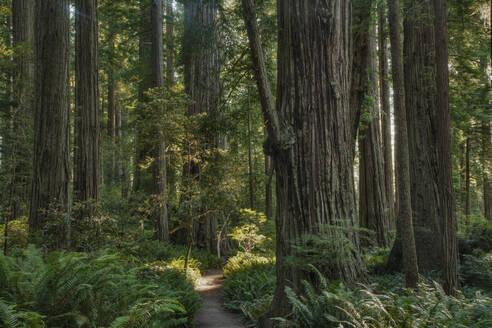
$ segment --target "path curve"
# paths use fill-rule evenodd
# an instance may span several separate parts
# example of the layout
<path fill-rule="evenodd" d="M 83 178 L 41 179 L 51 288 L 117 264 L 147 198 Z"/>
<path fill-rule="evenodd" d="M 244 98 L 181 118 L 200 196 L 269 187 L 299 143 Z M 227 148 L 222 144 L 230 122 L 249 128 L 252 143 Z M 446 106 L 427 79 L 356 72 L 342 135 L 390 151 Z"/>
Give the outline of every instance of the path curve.
<path fill-rule="evenodd" d="M 222 270 L 210 270 L 203 276 L 199 280 L 196 288 L 203 300 L 203 308 L 196 314 L 195 319 L 196 328 L 246 328 L 240 322 L 234 314 L 229 312 L 222 307 L 223 302 L 221 292 L 221 290 L 224 278 Z"/>

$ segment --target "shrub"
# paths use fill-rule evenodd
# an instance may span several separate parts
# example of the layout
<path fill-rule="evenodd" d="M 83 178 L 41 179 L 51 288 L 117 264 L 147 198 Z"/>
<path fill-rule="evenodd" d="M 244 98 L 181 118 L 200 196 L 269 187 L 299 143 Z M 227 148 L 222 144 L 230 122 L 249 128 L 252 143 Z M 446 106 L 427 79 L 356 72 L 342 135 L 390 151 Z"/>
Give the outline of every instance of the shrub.
<path fill-rule="evenodd" d="M 22 217 L 16 220 L 9 221 L 8 226 L 8 240 L 7 245 L 8 249 L 15 248 L 23 248 L 27 246 L 28 236 L 28 230 L 27 217 Z M 3 250 L 5 239 L 4 241 L 5 231 L 5 224 L 0 225 L 0 244 Z"/>
<path fill-rule="evenodd" d="M 235 311 L 241 311 L 245 318 L 251 321 L 256 321 L 263 312 L 269 307 L 272 300 L 275 287 L 276 276 L 275 275 L 275 266 L 273 261 L 266 258 L 240 252 L 229 260 L 224 270 L 226 277 L 223 290 L 225 308 Z"/>
<path fill-rule="evenodd" d="M 460 277 L 462 284 L 473 287 L 478 287 L 490 292 L 492 289 L 492 253 L 485 254 L 479 250 L 476 250 L 473 255 L 463 255 L 460 267 Z"/>

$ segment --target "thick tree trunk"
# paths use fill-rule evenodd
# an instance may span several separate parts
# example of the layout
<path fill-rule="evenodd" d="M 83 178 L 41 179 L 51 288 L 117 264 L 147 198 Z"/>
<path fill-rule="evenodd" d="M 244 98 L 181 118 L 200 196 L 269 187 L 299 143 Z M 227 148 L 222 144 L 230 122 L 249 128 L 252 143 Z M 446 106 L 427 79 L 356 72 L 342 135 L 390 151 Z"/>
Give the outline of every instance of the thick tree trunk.
<path fill-rule="evenodd" d="M 436 61 L 436 72 L 437 106 L 436 118 L 437 134 L 438 166 L 438 177 L 440 214 L 441 241 L 443 264 L 443 272 L 444 290 L 449 294 L 454 294 L 458 286 L 458 272 L 457 229 L 452 169 L 451 130 L 449 100 L 449 84 L 447 14 L 446 0 L 434 0 L 435 47 Z"/>
<path fill-rule="evenodd" d="M 171 0 L 167 1 L 166 12 L 166 48 L 167 52 L 166 65 L 166 82 L 168 86 L 172 87 L 175 83 L 175 66 L 174 68 L 175 54 L 174 17 L 173 2 L 175 2 Z M 168 195 L 171 197 L 176 194 L 176 182 L 177 178 L 176 161 L 177 161 L 176 156 L 172 155 L 168 157 L 169 163 L 167 170 L 167 174 L 169 189 Z M 173 108 L 168 108 L 167 110 L 171 111 Z"/>
<path fill-rule="evenodd" d="M 481 130 L 482 132 L 482 148 L 483 156 L 482 154 L 483 178 L 484 215 L 488 220 L 492 220 L 492 146 L 491 135 L 490 122 L 482 122 Z"/>
<path fill-rule="evenodd" d="M 56 206 L 63 210 L 67 210 L 69 203 L 69 182 L 70 178 L 69 149 L 69 14 L 69 0 L 46 0 L 42 2 L 36 2 L 36 59 L 35 118 L 35 141 L 32 188 L 29 224 L 31 231 L 38 231 L 42 229 L 45 223 L 46 217 L 41 210 L 46 209 L 51 205 Z"/>
<path fill-rule="evenodd" d="M 99 103 L 98 70 L 98 31 L 97 0 L 76 0 L 76 7 L 76 79 L 76 86 L 75 109 L 76 113 L 75 136 L 76 143 L 75 154 L 75 166 L 74 195 L 78 201 L 86 201 L 90 199 L 99 200 L 99 172 L 100 164 L 99 159 L 100 153 L 99 118 L 100 120 Z"/>
<path fill-rule="evenodd" d="M 165 141 L 161 127 L 158 124 L 155 128 L 155 134 L 157 137 L 154 153 L 154 163 L 153 174 L 154 192 L 157 197 L 158 205 L 156 216 L 157 230 L 157 236 L 160 241 L 169 241 L 169 227 L 167 205 L 167 179 Z M 162 18 L 163 0 L 153 0 L 151 7 L 152 39 L 152 52 L 151 56 L 152 66 L 152 87 L 157 88 L 162 88 L 164 84 L 163 59 L 163 22 Z M 158 104 L 155 109 L 157 113 L 157 117 L 160 118 L 162 114 L 163 109 Z"/>
<path fill-rule="evenodd" d="M 185 3 L 184 42 L 183 46 L 185 89 L 193 103 L 188 108 L 187 115 L 194 115 L 206 112 L 212 119 L 218 115 L 219 90 L 220 74 L 219 55 L 217 46 L 216 21 L 216 0 L 187 0 Z M 200 219 L 201 223 L 195 225 L 193 229 L 195 233 L 194 239 L 199 246 L 210 251 L 215 250 L 217 231 L 217 218 L 213 215 L 205 215 Z M 188 175 L 188 180 L 198 178 L 201 168 L 199 163 L 186 163 L 184 173 Z M 210 136 L 207 143 L 198 145 L 200 149 L 204 150 L 208 147 L 216 148 L 216 136 Z"/>
<path fill-rule="evenodd" d="M 412 218 L 411 196 L 409 152 L 409 148 L 407 128 L 407 117 L 405 105 L 405 88 L 404 83 L 403 60 L 401 46 L 400 17 L 399 0 L 388 0 L 389 16 L 389 23 L 392 59 L 392 72 L 394 92 L 394 103 L 397 132 L 396 135 L 396 146 L 398 162 L 397 169 L 398 180 L 397 181 L 397 186 L 399 201 L 397 221 L 397 238 L 391 255 L 402 254 L 406 281 L 406 286 L 410 288 L 416 288 L 418 281 L 418 268 L 415 241 Z"/>
<path fill-rule="evenodd" d="M 406 0 L 406 13 L 404 17 L 404 50 L 406 106 L 408 121 L 409 158 L 412 164 L 410 168 L 413 217 L 419 267 L 422 272 L 441 269 L 443 264 L 441 239 L 440 204 L 441 196 L 438 178 L 439 170 L 439 146 L 437 125 L 441 123 L 436 121 L 438 111 L 436 98 L 438 94 L 436 83 L 435 31 L 433 18 L 434 12 L 431 0 Z"/>
<path fill-rule="evenodd" d="M 320 268 L 329 279 L 339 279 L 349 284 L 359 281 L 364 272 L 364 266 L 360 256 L 358 236 L 355 230 L 357 218 L 355 200 L 353 166 L 353 113 L 350 107 L 350 79 L 351 73 L 350 36 L 350 2 L 344 1 L 319 2 L 291 0 L 278 2 L 279 43 L 278 60 L 278 96 L 276 112 L 272 113 L 280 126 L 291 127 L 282 134 L 272 136 L 274 141 L 271 145 L 276 170 L 277 198 L 276 226 L 277 232 L 277 285 L 270 309 L 260 320 L 259 327 L 270 327 L 274 324 L 269 318 L 285 315 L 290 311 L 285 291 L 287 285 L 299 287 L 302 278 L 309 279 L 311 275 L 300 267 L 286 264 L 286 257 L 297 256 L 294 244 L 307 235 L 325 236 L 334 242 L 330 252 L 331 256 Z M 250 30 L 253 20 L 246 19 L 251 43 L 259 39 L 259 34 Z M 259 42 L 253 49 L 255 60 L 262 56 Z M 346 243 L 351 243 L 353 248 L 345 248 Z"/>
<path fill-rule="evenodd" d="M 389 75 L 387 49 L 387 40 L 388 36 L 386 14 L 386 6 L 384 1 L 378 2 L 378 36 L 379 58 L 379 75 L 380 97 L 381 110 L 382 120 L 381 119 L 384 163 L 385 186 L 389 210 L 390 225 L 393 230 L 395 227 L 394 217 L 395 209 L 394 178 L 392 142 L 391 119 L 390 97 L 389 82 L 388 84 Z"/>
<path fill-rule="evenodd" d="M 362 110 L 370 115 L 370 121 L 364 123 L 365 127 L 361 128 L 359 139 L 360 150 L 359 185 L 359 222 L 360 226 L 374 232 L 376 236 L 368 236 L 368 240 L 363 240 L 363 244 L 376 245 L 382 247 L 386 247 L 390 245 L 389 224 L 389 217 L 390 209 L 387 201 L 382 146 L 378 98 L 378 82 L 376 38 L 376 25 L 370 23 L 368 55 L 366 98 L 372 99 L 360 105 L 365 106 Z M 371 21 L 371 13 L 368 20 Z"/>
<path fill-rule="evenodd" d="M 14 77 L 12 117 L 14 131 L 11 134 L 12 139 L 11 151 L 15 151 L 11 171 L 15 172 L 12 182 L 12 194 L 11 205 L 13 218 L 28 214 L 29 192 L 32 170 L 32 156 L 34 125 L 33 119 L 34 115 L 34 77 L 35 73 L 34 68 L 34 43 L 35 23 L 34 25 L 35 4 L 35 0 L 17 0 L 12 2 L 12 11 L 13 45 L 25 50 L 21 55 L 14 58 L 15 64 Z"/>

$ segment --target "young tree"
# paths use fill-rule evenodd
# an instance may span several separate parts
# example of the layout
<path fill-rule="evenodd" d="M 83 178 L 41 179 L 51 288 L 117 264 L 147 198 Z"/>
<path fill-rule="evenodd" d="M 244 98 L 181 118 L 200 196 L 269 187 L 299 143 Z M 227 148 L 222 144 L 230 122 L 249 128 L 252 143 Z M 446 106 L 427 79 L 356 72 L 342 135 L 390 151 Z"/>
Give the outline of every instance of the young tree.
<path fill-rule="evenodd" d="M 90 199 L 99 200 L 100 141 L 99 128 L 100 122 L 98 73 L 98 35 L 97 0 L 76 0 L 76 25 L 76 78 L 75 101 L 75 164 L 74 195 L 77 201 L 86 201 Z"/>
<path fill-rule="evenodd" d="M 397 186 L 399 201 L 397 220 L 400 233 L 393 248 L 399 247 L 403 255 L 403 263 L 407 287 L 416 288 L 418 281 L 418 267 L 412 216 L 409 159 L 406 106 L 404 81 L 403 60 L 401 46 L 400 17 L 399 0 L 388 0 L 389 16 L 389 24 L 392 60 L 392 70 L 394 97 L 395 118 L 397 123 L 396 146 L 398 162 L 397 168 L 398 174 Z"/>
<path fill-rule="evenodd" d="M 270 327 L 274 324 L 269 318 L 287 314 L 289 308 L 284 289 L 288 285 L 299 286 L 301 278 L 309 278 L 301 268 L 287 264 L 285 259 L 296 254 L 294 243 L 302 236 L 308 234 L 321 235 L 327 233 L 334 242 L 334 251 L 344 255 L 334 259 L 326 272 L 330 278 L 339 279 L 349 283 L 358 281 L 364 273 L 364 267 L 360 257 L 357 233 L 352 230 L 356 225 L 355 199 L 353 169 L 353 113 L 349 104 L 350 82 L 350 4 L 345 1 L 320 2 L 290 0 L 278 2 L 279 43 L 278 54 L 278 93 L 276 110 L 270 103 L 263 107 L 269 138 L 267 146 L 273 158 L 277 176 L 277 209 L 276 218 L 277 240 L 277 285 L 270 309 L 260 320 L 259 327 Z M 267 94 L 269 88 L 266 84 L 266 68 L 252 2 L 244 0 L 245 18 L 260 94 Z M 341 249 L 347 239 L 354 245 L 352 250 Z M 266 102 L 274 98 L 266 97 Z"/>
<path fill-rule="evenodd" d="M 36 77 L 35 100 L 35 140 L 31 202 L 29 222 L 31 231 L 37 231 L 43 228 L 46 218 L 41 209 L 47 209 L 50 205 L 57 206 L 63 210 L 68 209 L 70 172 L 69 157 L 69 26 L 70 9 L 68 0 L 48 0 L 41 2 L 36 2 Z"/>

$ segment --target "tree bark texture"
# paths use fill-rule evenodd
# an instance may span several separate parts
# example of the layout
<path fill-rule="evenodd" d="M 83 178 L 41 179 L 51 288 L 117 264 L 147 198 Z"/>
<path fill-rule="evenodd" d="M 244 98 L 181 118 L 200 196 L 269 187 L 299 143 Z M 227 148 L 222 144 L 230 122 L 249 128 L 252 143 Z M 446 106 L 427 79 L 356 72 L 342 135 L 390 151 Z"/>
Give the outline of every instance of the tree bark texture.
<path fill-rule="evenodd" d="M 392 256 L 400 257 L 402 253 L 406 282 L 406 286 L 410 288 L 416 288 L 418 283 L 418 265 L 412 217 L 411 195 L 409 149 L 409 145 L 407 127 L 407 117 L 405 95 L 403 60 L 401 45 L 400 18 L 399 0 L 388 0 L 389 16 L 389 25 L 391 46 L 392 62 L 392 73 L 394 93 L 394 101 L 395 115 L 397 131 L 396 136 L 396 148 L 398 161 L 397 170 L 398 179 L 397 180 L 398 209 L 397 224 L 397 237 L 390 256 L 390 261 Z"/>
<path fill-rule="evenodd" d="M 69 203 L 69 182 L 70 178 L 69 151 L 69 20 L 70 12 L 68 0 L 48 0 L 36 3 L 36 59 L 35 116 L 35 140 L 31 202 L 29 223 L 31 231 L 40 231 L 45 223 L 46 217 L 41 210 L 46 209 L 51 205 L 56 206 L 63 210 L 67 210 Z"/>
<path fill-rule="evenodd" d="M 271 307 L 260 320 L 260 327 L 271 327 L 273 323 L 269 318 L 284 315 L 290 310 L 284 289 L 288 285 L 299 287 L 301 279 L 309 279 L 309 273 L 296 266 L 286 264 L 286 257 L 296 255 L 294 244 L 305 235 L 327 236 L 333 243 L 333 256 L 322 269 L 329 279 L 339 279 L 350 284 L 358 281 L 364 274 L 364 266 L 360 257 L 358 235 L 354 228 L 357 224 L 353 169 L 353 113 L 350 107 L 350 78 L 351 74 L 350 33 L 350 3 L 346 1 L 321 2 L 291 0 L 278 2 L 279 47 L 278 52 L 278 93 L 276 110 L 273 114 L 281 126 L 290 126 L 291 138 L 290 142 L 273 144 L 272 151 L 276 172 L 277 192 L 276 233 L 277 285 Z M 354 246 L 349 250 L 342 245 L 349 242 Z M 278 135 L 272 140 L 282 140 Z"/>
<path fill-rule="evenodd" d="M 386 190 L 382 146 L 378 97 L 378 82 L 376 38 L 376 27 L 373 22 L 368 27 L 369 35 L 368 60 L 367 65 L 365 102 L 361 103 L 362 108 L 361 112 L 365 112 L 369 117 L 369 121 L 362 123 L 359 134 L 360 163 L 359 170 L 359 222 L 360 226 L 373 232 L 374 236 L 371 235 L 367 236 L 367 240 L 363 239 L 363 243 L 385 247 L 389 246 L 390 242 L 389 228 L 389 220 L 390 208 L 386 196 Z M 372 15 L 369 12 L 369 23 Z"/>
<path fill-rule="evenodd" d="M 215 0 L 186 0 L 185 5 L 184 30 L 184 41 L 183 48 L 185 89 L 192 102 L 187 111 L 187 115 L 195 115 L 207 112 L 212 121 L 218 114 L 218 110 L 220 87 L 220 71 L 219 54 L 217 46 L 216 15 L 217 8 Z M 210 251 L 215 250 L 217 231 L 217 219 L 215 215 L 205 215 L 194 227 L 194 239 L 199 246 Z M 198 178 L 201 168 L 201 163 L 190 163 L 185 164 L 184 174 L 188 174 L 188 178 Z M 198 145 L 198 148 L 203 150 L 209 147 L 215 148 L 217 136 L 208 136 L 208 140 L 203 144 Z"/>
<path fill-rule="evenodd" d="M 383 148 L 384 164 L 385 186 L 388 204 L 389 206 L 390 226 L 393 230 L 395 228 L 394 217 L 395 204 L 394 183 L 393 155 L 392 146 L 391 116 L 390 97 L 389 82 L 388 84 L 389 74 L 387 48 L 388 35 L 386 13 L 386 6 L 384 1 L 378 2 L 378 37 L 379 59 L 379 81 L 380 91 L 381 121 Z"/>
<path fill-rule="evenodd" d="M 448 66 L 449 58 L 448 51 L 447 6 L 445 0 L 433 0 L 434 10 L 435 38 L 436 70 L 437 108 L 436 114 L 438 163 L 438 177 L 440 214 L 441 241 L 443 264 L 443 287 L 447 294 L 454 294 L 458 286 L 458 261 L 457 238 L 457 227 L 456 210 L 452 172 L 451 127 L 450 109 L 449 104 L 450 99 L 449 90 L 449 70 Z"/>
<path fill-rule="evenodd" d="M 158 203 L 156 216 L 157 230 L 157 236 L 160 241 L 169 241 L 169 228 L 167 204 L 167 182 L 166 159 L 166 151 L 164 135 L 161 127 L 157 125 L 155 128 L 155 135 L 157 136 L 156 145 L 154 149 L 153 177 L 154 191 Z M 152 39 L 152 52 L 151 56 L 152 66 L 152 87 L 161 89 L 164 85 L 163 48 L 163 0 L 153 0 L 151 7 Z M 163 110 L 160 105 L 156 105 L 155 109 L 157 113 L 157 117 L 160 118 Z"/>
<path fill-rule="evenodd" d="M 98 73 L 98 25 L 97 0 L 76 0 L 76 64 L 75 117 L 76 121 L 75 128 L 75 164 L 74 195 L 78 201 L 99 200 L 100 141 L 99 129 L 100 125 L 99 99 Z"/>
<path fill-rule="evenodd" d="M 33 119 L 34 115 L 34 78 L 35 74 L 34 65 L 35 21 L 34 23 L 35 3 L 33 0 L 14 0 L 12 3 L 12 19 L 13 45 L 16 47 L 22 47 L 22 53 L 14 58 L 15 66 L 13 81 L 14 85 L 13 90 L 13 99 L 12 118 L 14 130 L 11 135 L 12 139 L 12 150 L 16 152 L 11 171 L 15 172 L 12 182 L 13 186 L 12 205 L 12 217 L 14 218 L 20 215 L 27 215 L 29 210 L 28 206 L 29 200 L 29 189 L 31 181 L 32 167 L 32 156 L 34 125 Z"/>
<path fill-rule="evenodd" d="M 436 83 L 435 33 L 433 18 L 434 12 L 431 0 L 405 0 L 404 31 L 404 58 L 406 105 L 408 120 L 409 157 L 412 164 L 410 168 L 411 182 L 411 194 L 416 244 L 419 265 L 419 269 L 424 272 L 441 269 L 443 264 L 442 254 L 440 218 L 441 218 L 440 207 L 441 196 L 438 178 L 439 162 L 440 158 L 439 153 L 437 121 L 438 116 L 437 99 L 438 93 Z"/>

